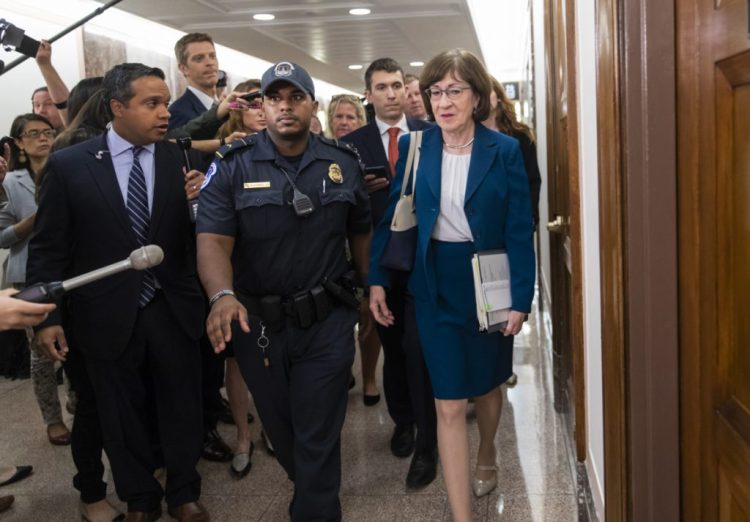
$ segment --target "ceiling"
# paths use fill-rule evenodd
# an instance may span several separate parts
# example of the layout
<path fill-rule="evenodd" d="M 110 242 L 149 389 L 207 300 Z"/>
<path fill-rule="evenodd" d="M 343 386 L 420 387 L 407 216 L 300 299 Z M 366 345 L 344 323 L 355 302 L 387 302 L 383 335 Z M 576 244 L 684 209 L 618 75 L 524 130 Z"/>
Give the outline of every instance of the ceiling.
<path fill-rule="evenodd" d="M 119 9 L 185 32 L 207 32 L 217 43 L 271 62 L 292 61 L 304 66 L 311 75 L 356 92 L 363 91 L 363 70 L 349 70 L 348 65 L 361 64 L 365 67 L 374 59 L 386 56 L 396 59 L 407 72 L 419 74 L 420 69 L 407 65 L 413 61 L 426 61 L 441 51 L 458 47 L 467 49 L 482 57 L 466 0 L 376 0 L 347 2 L 319 0 L 126 0 L 116 5 Z M 274 21 L 261 22 L 253 19 L 253 14 L 268 13 L 275 15 Z M 349 15 L 349 9 L 370 8 L 371 14 L 364 16 Z"/>

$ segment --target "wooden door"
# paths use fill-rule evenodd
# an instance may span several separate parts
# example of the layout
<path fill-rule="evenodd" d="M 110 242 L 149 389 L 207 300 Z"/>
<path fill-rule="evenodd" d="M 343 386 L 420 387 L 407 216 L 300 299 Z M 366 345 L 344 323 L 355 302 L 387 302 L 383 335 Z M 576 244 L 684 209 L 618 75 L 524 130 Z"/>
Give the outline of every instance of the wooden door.
<path fill-rule="evenodd" d="M 550 235 L 551 280 L 553 339 L 554 404 L 557 411 L 568 414 L 570 430 L 575 439 L 578 459 L 583 462 L 586 454 L 585 443 L 586 439 L 583 382 L 582 309 L 579 187 L 575 73 L 575 44 L 573 20 L 574 0 L 547 0 L 545 13 L 546 37 L 547 99 L 547 135 L 549 184 L 548 197 L 550 221 L 547 225 Z"/>
<path fill-rule="evenodd" d="M 678 28 L 678 160 L 680 283 L 682 490 L 682 516 L 687 521 L 709 520 L 725 522 L 750 521 L 750 50 L 748 0 L 686 0 L 677 2 Z"/>

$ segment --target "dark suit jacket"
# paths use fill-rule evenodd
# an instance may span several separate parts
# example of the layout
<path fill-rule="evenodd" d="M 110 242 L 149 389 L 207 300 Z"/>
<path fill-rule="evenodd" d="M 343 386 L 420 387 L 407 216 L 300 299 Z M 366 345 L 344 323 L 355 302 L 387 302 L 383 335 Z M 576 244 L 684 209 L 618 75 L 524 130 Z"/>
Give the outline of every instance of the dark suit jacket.
<path fill-rule="evenodd" d="M 356 148 L 365 167 L 382 166 L 391 174 L 391 180 L 395 176 L 390 170 L 387 153 L 383 146 L 381 136 L 375 120 L 341 138 L 342 141 L 352 143 Z M 388 201 L 388 187 L 379 191 L 370 194 L 373 225 L 377 226 L 384 214 Z M 427 121 L 407 119 L 407 126 L 412 131 L 426 129 L 435 125 Z"/>
<path fill-rule="evenodd" d="M 464 210 L 477 251 L 505 249 L 510 259 L 512 310 L 529 313 L 534 293 L 535 269 L 532 215 L 528 181 L 518 140 L 485 128 L 483 124 L 476 124 L 464 203 Z M 416 257 L 408 288 L 417 301 L 436 301 L 438 283 L 432 261 L 430 244 L 433 230 L 439 214 L 441 194 L 441 173 L 443 146 L 441 128 L 435 127 L 424 132 L 421 146 L 415 193 L 418 235 Z M 369 273 L 369 285 L 390 286 L 390 272 L 379 265 L 390 234 L 389 225 L 400 195 L 410 137 L 404 135 L 399 142 L 399 160 L 396 166 L 397 174 L 391 186 L 388 207 L 383 220 L 374 232 Z"/>
<path fill-rule="evenodd" d="M 111 159 L 107 153 L 96 155 L 100 151 L 107 151 L 106 133 L 58 152 L 50 156 L 40 195 L 39 209 L 29 247 L 27 283 L 60 281 L 124 259 L 139 246 L 130 223 Z M 163 262 L 152 270 L 175 317 L 175 324 L 163 326 L 181 328 L 192 338 L 198 339 L 203 330 L 204 302 L 196 273 L 194 228 L 191 222 L 185 197 L 180 148 L 173 144 L 160 141 L 155 148 L 154 190 L 148 243 L 160 245 L 165 255 Z M 89 357 L 102 360 L 116 359 L 126 347 L 139 311 L 138 303 L 143 271 L 128 270 L 71 291 L 69 295 L 70 324 L 65 325 L 73 329 L 78 347 Z M 60 313 L 56 310 L 39 328 L 61 323 Z"/>
<path fill-rule="evenodd" d="M 190 89 L 186 89 L 184 94 L 179 98 L 169 105 L 168 109 L 170 113 L 169 126 L 170 131 L 185 124 L 204 113 L 207 109 Z"/>

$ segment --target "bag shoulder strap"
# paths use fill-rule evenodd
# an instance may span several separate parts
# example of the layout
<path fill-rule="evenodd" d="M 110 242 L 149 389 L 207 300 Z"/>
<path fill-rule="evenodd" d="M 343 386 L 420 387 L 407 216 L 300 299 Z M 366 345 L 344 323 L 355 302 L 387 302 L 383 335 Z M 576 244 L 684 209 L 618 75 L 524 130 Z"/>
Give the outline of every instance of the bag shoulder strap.
<path fill-rule="evenodd" d="M 404 178 L 401 189 L 401 197 L 403 197 L 408 184 L 407 177 L 411 173 L 412 187 L 412 195 L 414 192 L 416 177 L 416 168 L 412 169 L 415 162 L 418 166 L 419 150 L 419 146 L 421 145 L 422 131 L 413 131 L 409 133 L 409 148 L 404 173 Z"/>

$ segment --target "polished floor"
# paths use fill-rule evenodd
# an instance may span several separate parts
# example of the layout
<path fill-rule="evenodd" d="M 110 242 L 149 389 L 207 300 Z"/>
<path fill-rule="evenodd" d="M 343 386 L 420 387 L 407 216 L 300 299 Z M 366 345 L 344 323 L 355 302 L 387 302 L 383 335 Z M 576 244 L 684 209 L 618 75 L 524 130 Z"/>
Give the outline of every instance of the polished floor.
<path fill-rule="evenodd" d="M 516 341 L 514 356 L 518 385 L 505 389 L 506 401 L 496 441 L 499 448 L 500 481 L 497 489 L 485 498 L 473 500 L 474 521 L 547 521 L 562 522 L 578 520 L 575 486 L 562 429 L 562 419 L 553 409 L 549 344 L 543 326 L 534 314 Z M 388 443 L 392 426 L 383 400 L 375 408 L 362 405 L 358 361 L 355 367 L 358 385 L 350 393 L 348 414 L 342 436 L 343 478 L 341 493 L 344 521 L 380 521 L 428 522 L 452 520 L 441 476 L 432 484 L 419 492 L 407 491 L 404 483 L 410 459 L 399 460 L 390 454 Z M 52 446 L 48 443 L 29 380 L 9 381 L 0 378 L 0 463 L 13 465 L 32 464 L 35 474 L 21 482 L 0 488 L 0 495 L 14 494 L 15 506 L 0 515 L 0 521 L 79 521 L 76 493 L 71 486 L 73 467 L 68 448 Z M 203 501 L 210 511 L 214 521 L 285 521 L 292 488 L 276 461 L 256 449 L 251 473 L 241 481 L 232 480 L 226 465 L 202 461 L 199 466 L 203 479 Z M 472 449 L 477 445 L 476 420 L 469 414 Z M 234 440 L 233 426 L 221 425 L 220 430 L 229 442 Z M 260 447 L 258 421 L 252 426 L 256 447 Z M 122 507 L 111 492 L 111 500 Z"/>

